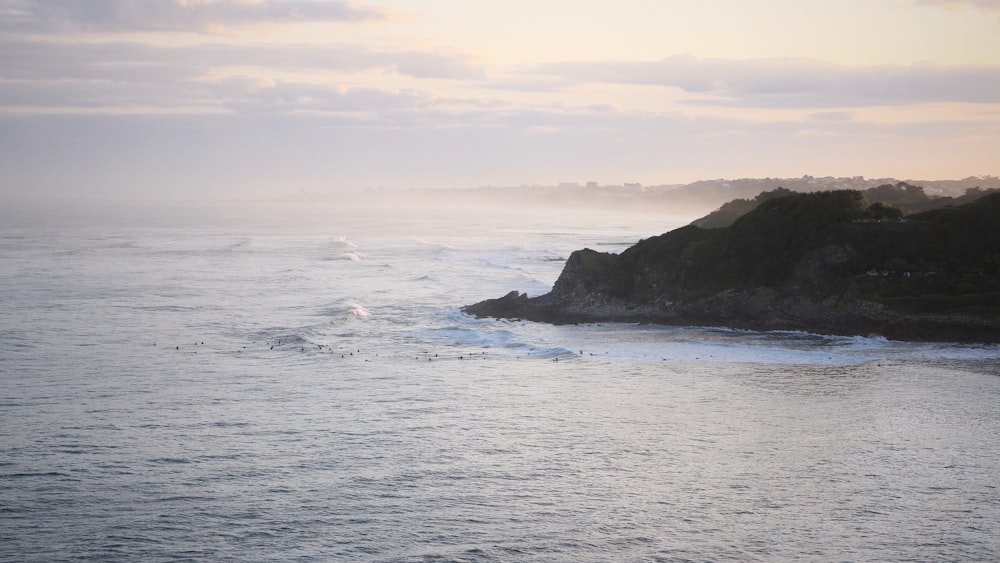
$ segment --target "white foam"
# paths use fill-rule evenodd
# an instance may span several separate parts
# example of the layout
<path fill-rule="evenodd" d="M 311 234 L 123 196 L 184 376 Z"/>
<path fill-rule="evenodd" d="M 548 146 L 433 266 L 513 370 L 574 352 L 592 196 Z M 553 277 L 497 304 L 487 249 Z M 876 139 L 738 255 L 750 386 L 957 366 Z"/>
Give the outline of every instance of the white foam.
<path fill-rule="evenodd" d="M 319 310 L 318 314 L 325 316 L 350 319 L 357 318 L 367 318 L 371 316 L 371 312 L 364 306 L 354 301 L 346 301 L 334 305 L 325 307 Z"/>
<path fill-rule="evenodd" d="M 358 245 L 345 236 L 340 236 L 335 239 L 334 242 L 343 247 L 350 248 L 357 248 Z"/>
<path fill-rule="evenodd" d="M 348 303 L 349 313 L 351 316 L 358 317 L 367 318 L 372 314 L 365 307 L 359 304 L 355 303 Z"/>
<path fill-rule="evenodd" d="M 842 340 L 810 334 L 764 333 L 707 328 L 686 328 L 608 323 L 587 325 L 557 326 L 526 322 L 487 321 L 517 328 L 518 332 L 510 332 L 510 342 L 517 342 L 529 352 L 547 356 L 569 353 L 580 356 L 630 361 L 699 361 L 733 363 L 840 365 L 852 365 L 865 363 L 881 357 L 879 350 L 866 346 L 859 348 L 844 346 Z"/>
<path fill-rule="evenodd" d="M 514 341 L 516 334 L 512 332 L 503 330 L 490 332 L 486 332 L 474 329 L 451 326 L 450 327 L 429 329 L 415 333 L 416 337 L 434 340 L 443 340 L 450 344 L 463 346 L 494 347 L 502 348 L 511 346 L 516 347 L 524 345 Z"/>

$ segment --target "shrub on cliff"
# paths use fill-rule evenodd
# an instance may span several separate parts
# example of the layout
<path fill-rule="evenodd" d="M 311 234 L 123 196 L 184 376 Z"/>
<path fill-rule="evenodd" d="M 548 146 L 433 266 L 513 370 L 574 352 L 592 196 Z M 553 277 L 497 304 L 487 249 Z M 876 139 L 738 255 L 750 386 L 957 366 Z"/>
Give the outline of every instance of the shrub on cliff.
<path fill-rule="evenodd" d="M 644 240 L 616 256 L 591 251 L 577 257 L 572 274 L 557 284 L 557 289 L 572 288 L 574 293 L 605 293 L 611 297 L 635 303 L 704 297 L 721 291 L 767 287 L 818 293 L 840 291 L 850 285 L 861 287 L 873 299 L 899 294 L 905 283 L 912 288 L 906 295 L 947 294 L 991 291 L 1000 277 L 1000 193 L 983 198 L 974 204 L 922 213 L 903 220 L 898 209 L 878 203 L 865 207 L 865 199 L 858 191 L 834 191 L 806 194 L 796 193 L 768 200 L 724 229 L 706 229 L 690 226 Z M 922 289 L 911 279 L 918 275 L 922 278 L 938 276 Z M 878 281 L 864 279 L 873 270 Z"/>

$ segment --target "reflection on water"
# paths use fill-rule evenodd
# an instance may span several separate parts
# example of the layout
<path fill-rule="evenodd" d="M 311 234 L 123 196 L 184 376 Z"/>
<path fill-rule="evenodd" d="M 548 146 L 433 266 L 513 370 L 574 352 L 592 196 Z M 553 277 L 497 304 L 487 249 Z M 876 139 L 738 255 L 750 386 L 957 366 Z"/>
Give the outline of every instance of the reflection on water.
<path fill-rule="evenodd" d="M 449 223 L 337 216 L 316 224 L 236 224 L 15 226 L 0 231 L 0 296 L 0 559 L 172 560 L 177 559 L 348 560 L 992 560 L 1000 557 L 1000 494 L 996 485 L 1000 459 L 1000 348 L 899 343 L 876 339 L 628 325 L 561 326 L 470 319 L 457 306 L 517 288 L 549 286 L 561 267 L 550 259 L 579 247 L 648 236 L 651 226 L 611 219 L 554 225 L 504 217 L 452 217 Z"/>

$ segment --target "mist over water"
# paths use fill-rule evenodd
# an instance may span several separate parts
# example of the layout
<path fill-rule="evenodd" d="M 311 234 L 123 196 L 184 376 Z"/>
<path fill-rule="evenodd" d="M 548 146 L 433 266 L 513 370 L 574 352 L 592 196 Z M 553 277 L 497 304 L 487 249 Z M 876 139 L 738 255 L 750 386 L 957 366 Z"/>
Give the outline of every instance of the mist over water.
<path fill-rule="evenodd" d="M 987 560 L 1000 558 L 1000 347 L 901 343 L 883 339 L 616 324 L 564 326 L 470 318 L 459 307 L 517 289 L 535 295 L 549 290 L 570 251 L 585 247 L 614 252 L 692 219 L 636 213 L 395 206 L 390 212 L 349 199 L 332 205 L 106 210 L 98 214 L 71 209 L 41 213 L 0 211 L 0 559 L 21 560 L 497 560 Z"/>

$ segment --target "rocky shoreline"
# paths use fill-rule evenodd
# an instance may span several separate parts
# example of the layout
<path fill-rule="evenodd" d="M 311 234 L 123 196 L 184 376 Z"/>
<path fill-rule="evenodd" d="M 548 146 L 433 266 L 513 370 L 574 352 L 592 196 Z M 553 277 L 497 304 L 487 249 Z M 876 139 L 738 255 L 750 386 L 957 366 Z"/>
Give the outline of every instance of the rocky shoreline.
<path fill-rule="evenodd" d="M 576 324 L 610 322 L 657 324 L 672 326 L 706 326 L 759 331 L 796 331 L 827 335 L 883 337 L 891 340 L 929 342 L 1000 343 L 1000 321 L 953 315 L 909 316 L 894 313 L 875 303 L 834 298 L 817 302 L 801 296 L 782 296 L 772 289 L 763 288 L 755 291 L 728 294 L 686 303 L 666 303 L 658 305 L 609 302 L 598 296 L 579 301 L 565 299 L 551 293 L 535 297 L 514 291 L 500 298 L 489 299 L 464 307 L 463 311 L 476 317 L 531 321 L 553 324 Z"/>
<path fill-rule="evenodd" d="M 533 298 L 516 291 L 462 308 L 473 316 L 525 320 L 557 324 L 608 322 L 649 323 L 676 326 L 714 326 L 761 331 L 784 330 L 847 336 L 879 336 L 895 340 L 920 341 L 1000 343 L 1000 234 L 997 230 L 1000 194 L 993 194 L 971 204 L 890 220 L 872 214 L 885 208 L 868 207 L 858 192 L 832 192 L 825 194 L 799 194 L 768 201 L 729 227 L 709 230 L 690 226 L 641 241 L 618 255 L 585 249 L 572 252 L 551 292 Z M 924 267 L 923 271 L 889 271 L 895 267 Z"/>

